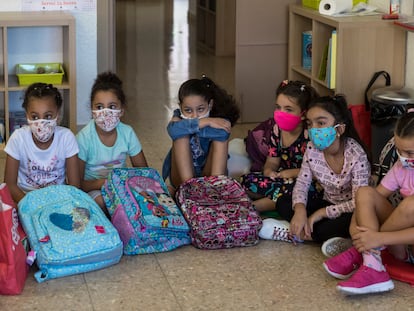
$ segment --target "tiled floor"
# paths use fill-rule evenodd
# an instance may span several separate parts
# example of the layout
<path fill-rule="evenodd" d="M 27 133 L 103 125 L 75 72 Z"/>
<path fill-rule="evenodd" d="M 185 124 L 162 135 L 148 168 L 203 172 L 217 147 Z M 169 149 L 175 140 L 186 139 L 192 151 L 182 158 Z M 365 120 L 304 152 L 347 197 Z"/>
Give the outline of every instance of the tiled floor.
<path fill-rule="evenodd" d="M 310 244 L 295 246 L 283 242 L 261 241 L 257 246 L 225 250 L 207 251 L 188 246 L 166 253 L 123 257 L 119 264 L 103 270 L 53 280 L 43 283 L 36 283 L 31 272 L 22 295 L 8 297 L 0 295 L 0 311 L 41 310 L 279 310 L 414 310 L 414 289 L 405 283 L 395 282 L 395 289 L 387 294 L 356 297 L 344 297 L 335 290 L 336 281 L 327 275 L 322 267 L 323 256 L 318 245 Z M 151 166 L 160 169 L 163 158 L 171 144 L 165 130 L 170 110 L 176 102 L 175 96 L 180 83 L 188 78 L 207 74 L 232 92 L 234 83 L 233 76 L 234 58 L 216 58 L 207 54 L 197 53 L 186 20 L 186 0 L 174 0 L 177 13 L 173 25 L 164 24 L 165 5 L 169 0 L 118 1 L 118 13 L 120 17 L 120 28 L 123 34 L 118 36 L 119 73 L 124 81 L 130 108 L 125 121 L 133 125 L 142 141 L 147 158 Z M 233 137 L 243 137 L 252 124 L 235 126 Z M 0 162 L 4 166 L 4 153 Z M 190 35 L 190 45 L 186 44 Z"/>

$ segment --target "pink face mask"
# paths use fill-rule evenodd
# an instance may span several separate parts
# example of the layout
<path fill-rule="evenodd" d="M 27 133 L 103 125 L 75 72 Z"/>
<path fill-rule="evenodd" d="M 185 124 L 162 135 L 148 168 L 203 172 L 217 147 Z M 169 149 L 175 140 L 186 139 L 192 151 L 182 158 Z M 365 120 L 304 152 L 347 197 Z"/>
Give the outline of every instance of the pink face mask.
<path fill-rule="evenodd" d="M 293 114 L 278 110 L 274 110 L 274 120 L 281 130 L 287 131 L 291 131 L 293 130 L 299 125 L 302 120 L 301 121 L 301 116 L 298 116 Z"/>

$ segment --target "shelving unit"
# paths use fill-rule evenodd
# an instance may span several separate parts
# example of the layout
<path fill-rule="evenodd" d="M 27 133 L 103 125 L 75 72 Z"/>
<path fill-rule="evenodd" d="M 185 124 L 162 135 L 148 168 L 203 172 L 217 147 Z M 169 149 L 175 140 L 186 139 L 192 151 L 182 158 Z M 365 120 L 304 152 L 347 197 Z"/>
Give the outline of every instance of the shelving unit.
<path fill-rule="evenodd" d="M 319 14 L 316 10 L 308 9 L 296 4 L 289 7 L 289 38 L 288 61 L 288 76 L 290 80 L 299 80 L 310 83 L 321 95 L 345 94 L 350 105 L 364 103 L 364 95 L 365 89 L 375 71 L 384 70 L 390 73 L 392 86 L 399 87 L 404 87 L 406 44 L 406 32 L 399 28 L 394 26 L 393 21 L 382 20 L 381 15 L 342 17 L 332 17 Z M 336 89 L 330 89 L 326 83 L 318 78 L 319 69 L 321 64 L 324 49 L 328 43 L 333 30 L 337 31 Z M 312 30 L 312 70 L 304 70 L 301 65 L 302 55 L 302 32 Z M 384 85 L 383 81 L 379 81 L 382 87 Z"/>
<path fill-rule="evenodd" d="M 75 19 L 70 13 L 46 11 L 48 12 L 0 12 L 0 119 L 3 118 L 5 130 L 4 134 L 6 142 L 12 131 L 11 112 L 22 112 L 21 104 L 23 100 L 24 90 L 28 87 L 19 85 L 15 72 L 16 64 L 21 63 L 50 63 L 55 62 L 63 64 L 65 74 L 61 85 L 55 85 L 61 92 L 63 96 L 62 119 L 61 125 L 68 127 L 75 132 L 77 127 L 76 120 L 76 46 Z"/>
<path fill-rule="evenodd" d="M 235 22 L 236 0 L 197 0 L 197 10 L 196 14 L 197 22 L 197 42 L 198 46 L 218 56 L 229 56 L 234 55 L 235 47 Z"/>

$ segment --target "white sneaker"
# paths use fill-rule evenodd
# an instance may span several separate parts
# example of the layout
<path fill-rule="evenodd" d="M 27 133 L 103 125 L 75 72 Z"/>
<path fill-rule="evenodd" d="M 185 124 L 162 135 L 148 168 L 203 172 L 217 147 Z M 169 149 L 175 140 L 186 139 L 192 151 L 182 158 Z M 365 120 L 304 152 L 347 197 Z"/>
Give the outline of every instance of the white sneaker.
<path fill-rule="evenodd" d="M 352 241 L 353 240 L 340 237 L 336 237 L 326 240 L 322 245 L 321 250 L 324 255 L 329 258 L 329 257 L 333 257 L 345 251 L 351 247 L 352 245 Z"/>
<path fill-rule="evenodd" d="M 267 218 L 263 220 L 263 224 L 261 229 L 259 232 L 259 237 L 263 239 L 272 240 L 276 240 L 289 242 L 293 242 L 289 232 L 289 222 L 282 220 L 278 220 L 271 218 Z"/>

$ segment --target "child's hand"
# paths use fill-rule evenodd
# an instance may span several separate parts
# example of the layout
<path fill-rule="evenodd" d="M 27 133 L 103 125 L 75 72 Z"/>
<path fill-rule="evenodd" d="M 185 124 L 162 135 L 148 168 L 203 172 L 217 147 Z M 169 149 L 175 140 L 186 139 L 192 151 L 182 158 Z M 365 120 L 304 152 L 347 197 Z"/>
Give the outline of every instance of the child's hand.
<path fill-rule="evenodd" d="M 353 235 L 353 244 L 358 251 L 362 253 L 362 252 L 370 250 L 384 245 L 384 244 L 381 239 L 381 233 L 368 228 L 364 227 L 357 226 L 356 229 L 360 231 Z"/>
<path fill-rule="evenodd" d="M 222 129 L 229 133 L 230 133 L 231 129 L 231 124 L 228 120 L 221 118 L 214 118 L 206 117 L 208 118 L 203 118 L 199 120 L 199 127 L 202 128 L 206 126 L 209 126 L 213 128 Z"/>
<path fill-rule="evenodd" d="M 304 232 L 306 238 L 308 238 L 311 236 L 309 226 L 307 220 L 306 209 L 302 204 L 300 205 L 295 206 L 295 212 L 293 217 L 290 223 L 290 231 L 292 235 L 300 239 L 302 231 Z"/>
<path fill-rule="evenodd" d="M 326 212 L 326 208 L 320 208 L 311 215 L 308 219 L 309 229 L 310 227 L 310 232 L 313 232 L 313 225 L 317 222 L 323 219 L 323 218 L 327 217 Z"/>

